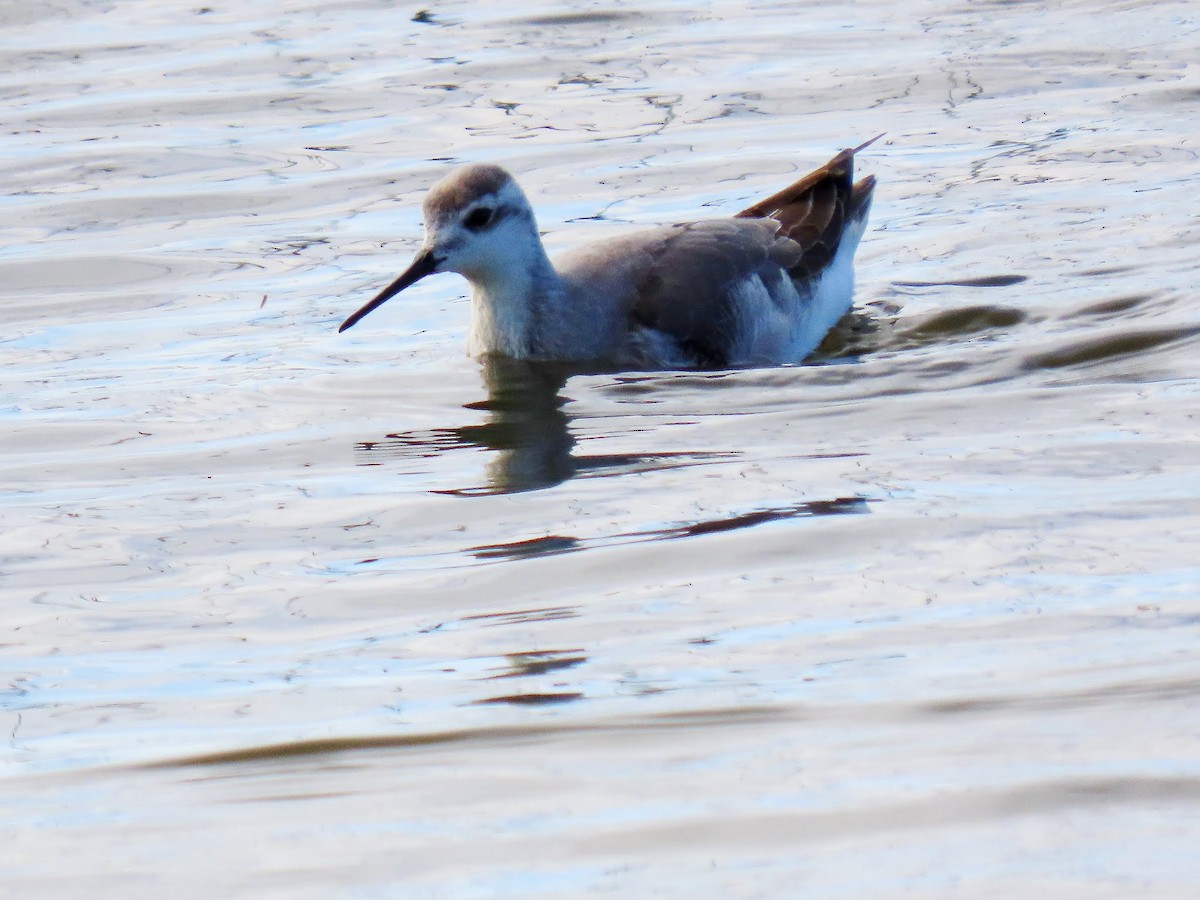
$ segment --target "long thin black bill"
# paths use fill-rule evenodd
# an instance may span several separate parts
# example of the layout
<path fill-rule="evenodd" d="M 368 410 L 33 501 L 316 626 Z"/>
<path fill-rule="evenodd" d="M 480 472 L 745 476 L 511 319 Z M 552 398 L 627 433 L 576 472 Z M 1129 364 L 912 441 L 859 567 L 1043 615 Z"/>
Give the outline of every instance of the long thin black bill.
<path fill-rule="evenodd" d="M 343 332 L 397 294 L 427 275 L 434 273 L 441 260 L 429 250 L 424 250 L 416 257 L 408 268 L 392 283 L 368 303 L 351 315 L 339 326 L 338 333 Z"/>

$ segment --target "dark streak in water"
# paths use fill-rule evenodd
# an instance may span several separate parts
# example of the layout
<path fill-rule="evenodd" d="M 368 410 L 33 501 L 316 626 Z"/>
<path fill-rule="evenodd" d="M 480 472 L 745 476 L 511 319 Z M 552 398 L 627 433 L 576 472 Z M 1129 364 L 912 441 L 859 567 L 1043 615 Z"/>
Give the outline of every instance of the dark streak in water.
<path fill-rule="evenodd" d="M 1076 277 L 1093 277 L 1124 273 L 1133 270 L 1134 266 L 1125 265 L 1123 266 L 1117 266 L 1094 268 L 1071 273 L 1070 274 Z"/>
<path fill-rule="evenodd" d="M 661 730 L 698 729 L 708 730 L 723 726 L 742 727 L 747 725 L 788 721 L 795 718 L 795 711 L 783 706 L 760 705 L 666 712 L 654 716 L 623 719 L 602 725 L 525 723 L 517 726 L 471 728 L 420 733 L 322 738 L 264 745 L 198 754 L 144 764 L 136 768 L 157 769 L 227 765 L 295 759 L 299 757 L 378 749 L 393 750 L 448 746 L 454 744 L 548 739 L 555 735 Z"/>
<path fill-rule="evenodd" d="M 544 537 L 504 544 L 478 546 L 469 549 L 477 558 L 484 559 L 499 557 L 518 558 L 525 556 L 535 556 L 566 552 L 580 549 L 580 544 L 577 538 L 554 535 L 549 535 Z"/>
<path fill-rule="evenodd" d="M 524 25 L 549 26 L 604 25 L 628 20 L 645 18 L 644 14 L 633 12 L 580 12 L 541 16 L 514 20 L 513 24 Z"/>
<path fill-rule="evenodd" d="M 563 692 L 559 693 L 537 693 L 500 696 L 473 701 L 472 705 L 507 704 L 530 706 L 555 704 L 575 701 L 583 698 L 583 694 L 579 692 Z"/>
<path fill-rule="evenodd" d="M 1003 275 L 985 276 L 977 278 L 945 281 L 897 281 L 892 284 L 901 287 L 1006 287 L 1022 283 L 1028 280 L 1027 276 L 1012 274 Z"/>
<path fill-rule="evenodd" d="M 542 675 L 554 671 L 572 668 L 586 662 L 588 658 L 581 649 L 577 648 L 572 650 L 536 651 L 508 654 L 506 658 L 511 670 L 488 676 L 484 680 L 493 680 Z"/>
<path fill-rule="evenodd" d="M 542 608 L 471 615 L 462 617 L 459 621 L 499 620 L 487 624 L 494 625 L 527 624 L 537 622 L 552 621 L 577 617 L 578 615 L 574 607 L 548 607 Z"/>
<path fill-rule="evenodd" d="M 1027 319 L 1026 313 L 1013 307 L 991 306 L 971 306 L 951 309 L 933 314 L 904 329 L 902 333 L 903 338 L 916 339 L 922 343 L 929 343 L 931 339 L 968 335 L 991 329 L 1011 328 Z"/>
<path fill-rule="evenodd" d="M 822 501 L 812 501 L 790 507 L 766 509 L 726 518 L 703 521 L 690 525 L 658 532 L 658 536 L 664 539 L 672 539 L 731 531 L 800 516 L 820 516 L 868 513 L 865 497 L 853 497 Z"/>
<path fill-rule="evenodd" d="M 618 546 L 656 540 L 674 540 L 733 531 L 792 518 L 864 514 L 869 512 L 868 499 L 858 496 L 804 502 L 786 507 L 772 507 L 665 528 L 628 532 L 588 539 L 558 535 L 520 541 L 471 547 L 463 551 L 483 560 L 506 560 L 529 559 L 602 547 Z"/>
<path fill-rule="evenodd" d="M 1048 351 L 1028 355 L 1022 363 L 1025 370 L 1054 369 L 1089 364 L 1113 358 L 1141 353 L 1169 344 L 1188 339 L 1200 334 L 1200 327 L 1195 325 L 1124 332 L 1071 342 L 1065 346 Z"/>
<path fill-rule="evenodd" d="M 1114 298 L 1089 305 L 1064 315 L 1064 319 L 1083 317 L 1102 317 L 1127 312 L 1154 298 L 1154 294 L 1137 294 L 1129 296 Z"/>
<path fill-rule="evenodd" d="M 1102 689 L 1051 692 L 1044 689 L 1036 694 L 1024 695 L 996 695 L 949 699 L 921 704 L 917 707 L 920 711 L 941 715 L 975 714 L 1014 709 L 1071 710 L 1099 706 L 1124 706 L 1132 700 L 1140 704 L 1168 702 L 1177 699 L 1194 698 L 1200 690 L 1200 683 L 1193 679 L 1105 685 Z M 1178 627 L 1180 623 L 1172 622 L 1166 627 Z"/>

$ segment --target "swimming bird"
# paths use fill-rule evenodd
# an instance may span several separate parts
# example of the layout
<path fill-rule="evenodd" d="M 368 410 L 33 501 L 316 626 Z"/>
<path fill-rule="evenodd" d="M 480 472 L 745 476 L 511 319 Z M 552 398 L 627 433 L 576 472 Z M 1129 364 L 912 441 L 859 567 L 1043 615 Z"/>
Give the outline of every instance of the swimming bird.
<path fill-rule="evenodd" d="M 500 166 L 478 163 L 454 170 L 430 189 L 423 203 L 425 237 L 422 247 L 406 271 L 339 326 L 343 332 L 395 295 L 430 274 L 453 271 L 466 277 L 472 288 L 468 351 L 473 355 L 497 354 L 518 359 L 576 362 L 623 368 L 717 368 L 798 362 L 810 353 L 852 305 L 853 256 L 865 228 L 875 184 L 874 176 L 853 182 L 854 155 L 870 142 L 842 152 L 799 180 L 731 217 L 658 227 L 595 242 L 561 256 L 552 264 L 543 247 L 530 203 L 514 178 Z"/>

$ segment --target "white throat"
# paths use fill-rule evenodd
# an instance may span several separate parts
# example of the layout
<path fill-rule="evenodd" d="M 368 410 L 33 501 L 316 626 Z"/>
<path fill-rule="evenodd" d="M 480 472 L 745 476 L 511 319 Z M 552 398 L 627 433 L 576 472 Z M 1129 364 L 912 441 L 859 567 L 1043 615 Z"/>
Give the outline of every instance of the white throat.
<path fill-rule="evenodd" d="M 464 273 L 472 285 L 470 332 L 468 336 L 468 352 L 474 356 L 495 352 L 515 358 L 538 357 L 543 313 L 560 302 L 562 291 L 561 282 L 546 256 L 540 242 L 535 240 L 507 258 L 503 264 L 490 266 L 487 270 Z"/>

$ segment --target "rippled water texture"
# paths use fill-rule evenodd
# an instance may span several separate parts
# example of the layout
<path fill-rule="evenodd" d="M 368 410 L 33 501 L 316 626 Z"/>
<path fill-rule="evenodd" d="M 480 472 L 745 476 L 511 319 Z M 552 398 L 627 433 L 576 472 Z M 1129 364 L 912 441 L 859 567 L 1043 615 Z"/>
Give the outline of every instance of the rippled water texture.
<path fill-rule="evenodd" d="M 1005 2 L 564 5 L 403 7 L 381 2 L 128 3 L 55 2 L 0 6 L 3 133 L 0 265 L 0 589 L 3 601 L 3 885 L 18 896 L 1185 897 L 1195 892 L 1200 803 L 1200 446 L 1196 277 L 1200 26 L 1195 3 Z M 401 270 L 420 240 L 420 194 L 455 161 L 497 160 L 520 175 L 554 252 L 637 226 L 732 213 L 831 155 L 884 131 L 858 165 L 881 182 L 860 257 L 857 309 L 809 365 L 757 371 L 591 375 L 465 359 L 464 282 L 430 278 L 343 336 L 335 326 Z"/>

